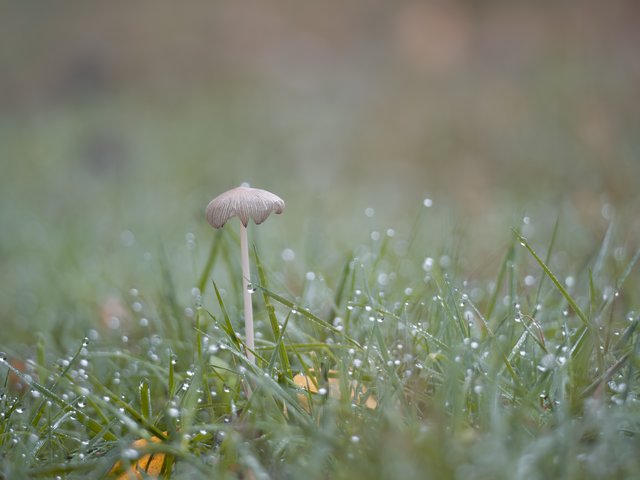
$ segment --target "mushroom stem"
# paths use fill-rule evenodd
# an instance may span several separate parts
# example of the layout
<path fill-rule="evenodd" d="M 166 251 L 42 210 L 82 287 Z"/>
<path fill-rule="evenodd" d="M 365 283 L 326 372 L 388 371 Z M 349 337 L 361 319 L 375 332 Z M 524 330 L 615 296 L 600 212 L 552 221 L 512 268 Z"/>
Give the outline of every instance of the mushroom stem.
<path fill-rule="evenodd" d="M 246 354 L 249 361 L 255 364 L 255 358 L 253 353 L 254 347 L 254 332 L 253 321 L 252 302 L 250 288 L 250 272 L 248 246 L 247 229 L 240 221 L 240 243 L 243 285 L 244 312 L 245 320 L 246 344 L 247 349 Z"/>

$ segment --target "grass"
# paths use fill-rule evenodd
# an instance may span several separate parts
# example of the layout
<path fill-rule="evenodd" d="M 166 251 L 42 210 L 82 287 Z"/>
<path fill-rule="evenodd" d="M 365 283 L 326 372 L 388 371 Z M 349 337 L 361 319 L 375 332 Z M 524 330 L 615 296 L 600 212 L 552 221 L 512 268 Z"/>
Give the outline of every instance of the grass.
<path fill-rule="evenodd" d="M 204 10 L 134 7 L 133 11 L 58 8 L 44 14 L 18 1 L 0 29 L 7 42 L 5 88 L 0 89 L 0 353 L 0 480 L 47 478 L 100 478 L 138 461 L 166 478 L 429 478 L 456 479 L 639 478 L 638 326 L 640 312 L 638 78 L 634 8 L 623 6 L 503 5 L 433 7 L 441 27 L 430 33 L 420 27 L 426 13 L 411 2 L 372 10 L 368 1 L 346 9 L 338 22 L 316 9 L 267 6 L 258 20 L 253 10 L 209 4 Z M 211 197 L 243 181 L 274 191 L 288 202 L 286 213 L 252 230 L 257 366 L 246 363 L 243 351 L 242 292 L 236 228 L 212 232 L 202 214 Z M 431 49 L 429 38 L 443 34 L 461 39 L 462 56 L 450 66 L 422 62 L 449 50 Z M 301 62 L 308 47 L 319 62 Z"/>
<path fill-rule="evenodd" d="M 24 348 L 5 344 L 0 366 L 0 478 L 103 478 L 119 463 L 127 466 L 149 452 L 161 459 L 161 478 L 570 478 L 632 478 L 640 474 L 639 341 L 639 252 L 633 252 L 614 222 L 602 242 L 570 255 L 576 229 L 566 230 L 561 220 L 548 234 L 522 235 L 530 220 L 504 236 L 510 239 L 483 269 L 473 271 L 464 255 L 465 244 L 451 235 L 436 256 L 428 236 L 430 221 L 423 216 L 404 232 L 391 230 L 354 243 L 344 259 L 301 275 L 285 269 L 308 270 L 301 259 L 275 267 L 256 247 L 254 261 L 257 365 L 248 364 L 243 352 L 239 266 L 236 259 L 237 239 L 229 228 L 216 235 L 191 282 L 197 286 L 189 303 L 178 298 L 171 262 L 158 256 L 161 290 L 143 284 L 123 294 L 104 326 L 94 322 L 86 336 L 66 337 L 71 349 L 48 343 L 45 338 Z M 293 376 L 303 373 L 316 385 L 308 391 L 293 382 Z M 337 385 L 341 395 L 329 395 L 328 383 Z M 365 402 L 375 398 L 375 409 Z"/>

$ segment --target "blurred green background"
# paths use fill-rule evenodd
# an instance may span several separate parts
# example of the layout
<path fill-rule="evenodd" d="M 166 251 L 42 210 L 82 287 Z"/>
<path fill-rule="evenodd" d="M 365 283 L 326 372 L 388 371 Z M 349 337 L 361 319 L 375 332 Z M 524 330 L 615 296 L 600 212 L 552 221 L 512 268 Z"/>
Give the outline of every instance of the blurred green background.
<path fill-rule="evenodd" d="M 162 288 L 164 268 L 171 272 L 178 297 L 187 304 L 214 235 L 202 214 L 210 198 L 242 182 L 273 191 L 287 201 L 287 212 L 252 231 L 269 267 L 303 276 L 306 270 L 339 271 L 347 251 L 370 237 L 371 230 L 393 230 L 405 238 L 418 215 L 427 215 L 430 249 L 465 238 L 469 272 L 488 264 L 493 275 L 505 244 L 524 215 L 532 219 L 540 246 L 558 217 L 571 240 L 570 253 L 595 248 L 613 217 L 618 219 L 622 239 L 636 248 L 640 232 L 638 181 L 640 177 L 640 7 L 636 1 L 484 2 L 350 0 L 314 2 L 284 1 L 224 2 L 220 1 L 46 2 L 8 0 L 0 4 L 0 322 L 5 328 L 2 343 L 32 342 L 34 331 L 83 327 L 112 299 L 134 287 L 147 292 Z M 286 266 L 285 248 L 295 252 L 296 261 Z M 424 198 L 434 202 L 425 214 Z"/>

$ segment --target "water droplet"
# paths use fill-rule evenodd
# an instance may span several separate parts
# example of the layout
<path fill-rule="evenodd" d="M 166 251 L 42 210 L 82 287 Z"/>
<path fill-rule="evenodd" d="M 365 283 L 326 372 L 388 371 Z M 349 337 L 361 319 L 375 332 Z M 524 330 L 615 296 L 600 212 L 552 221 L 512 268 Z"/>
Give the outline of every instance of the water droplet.
<path fill-rule="evenodd" d="M 307 273 L 306 271 L 305 277 L 307 281 L 311 281 L 315 280 L 316 276 L 314 272 L 310 271 L 308 271 Z"/>
<path fill-rule="evenodd" d="M 291 262 L 296 259 L 295 258 L 296 256 L 294 251 L 290 248 L 286 248 L 282 251 L 281 255 L 282 259 L 286 262 Z"/>
<path fill-rule="evenodd" d="M 120 236 L 120 240 L 124 247 L 130 247 L 134 245 L 135 241 L 135 236 L 133 232 L 129 230 L 125 230 L 121 232 Z"/>
<path fill-rule="evenodd" d="M 120 325 L 120 319 L 116 316 L 111 316 L 107 319 L 106 323 L 108 328 L 114 330 L 119 329 Z"/>
<path fill-rule="evenodd" d="M 322 387 L 318 389 L 318 394 L 323 396 L 327 394 L 327 389 L 323 387 Z"/>
<path fill-rule="evenodd" d="M 431 257 L 426 257 L 423 263 L 422 267 L 425 272 L 429 272 L 432 268 L 434 263 L 434 259 Z"/>
<path fill-rule="evenodd" d="M 351 443 L 359 443 L 360 441 L 360 437 L 356 435 L 352 435 L 350 438 Z"/>
<path fill-rule="evenodd" d="M 423 201 L 423 205 L 428 208 L 432 206 L 433 204 L 433 202 L 431 198 L 425 198 Z"/>
<path fill-rule="evenodd" d="M 364 210 L 364 212 L 365 216 L 369 217 L 373 217 L 375 213 L 375 211 L 373 208 L 369 207 Z"/>

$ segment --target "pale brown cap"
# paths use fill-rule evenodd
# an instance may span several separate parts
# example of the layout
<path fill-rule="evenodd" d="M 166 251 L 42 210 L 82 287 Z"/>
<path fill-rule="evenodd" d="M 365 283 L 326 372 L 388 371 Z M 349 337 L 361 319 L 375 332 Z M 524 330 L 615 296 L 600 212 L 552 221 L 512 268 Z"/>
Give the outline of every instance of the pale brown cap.
<path fill-rule="evenodd" d="M 232 217 L 237 216 L 245 227 L 247 226 L 250 218 L 257 224 L 263 223 L 272 212 L 279 214 L 285 209 L 285 203 L 281 198 L 274 194 L 265 190 L 241 186 L 223 193 L 212 200 L 208 205 L 206 209 L 206 213 L 207 221 L 215 228 L 220 228 Z"/>

